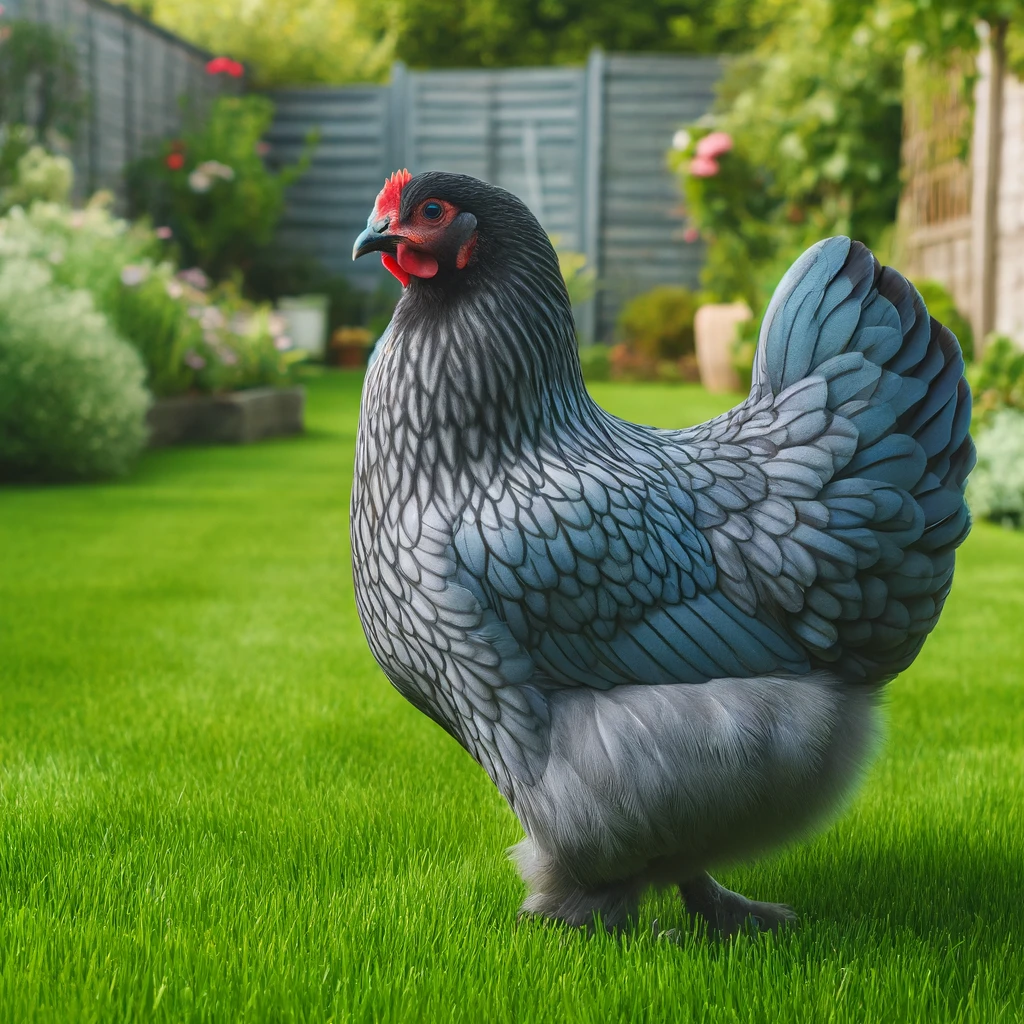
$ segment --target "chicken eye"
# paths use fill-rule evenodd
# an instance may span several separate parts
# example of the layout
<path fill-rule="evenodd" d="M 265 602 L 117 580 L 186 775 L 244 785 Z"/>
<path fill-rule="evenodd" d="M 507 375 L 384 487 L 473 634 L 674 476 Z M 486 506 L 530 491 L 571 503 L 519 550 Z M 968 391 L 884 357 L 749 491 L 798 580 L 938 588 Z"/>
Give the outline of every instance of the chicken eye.
<path fill-rule="evenodd" d="M 443 207 L 437 202 L 431 201 L 424 204 L 421 212 L 426 219 L 431 220 L 437 220 L 443 215 Z"/>

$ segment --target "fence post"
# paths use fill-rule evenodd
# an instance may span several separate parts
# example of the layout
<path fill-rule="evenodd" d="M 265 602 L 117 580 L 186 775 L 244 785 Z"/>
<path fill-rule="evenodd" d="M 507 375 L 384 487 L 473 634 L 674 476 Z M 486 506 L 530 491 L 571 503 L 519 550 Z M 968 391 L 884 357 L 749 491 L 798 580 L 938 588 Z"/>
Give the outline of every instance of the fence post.
<path fill-rule="evenodd" d="M 589 266 L 597 276 L 599 287 L 602 269 L 601 262 L 600 227 L 604 122 L 604 99 L 606 59 L 601 49 L 595 47 L 589 54 L 586 70 L 584 97 L 585 104 L 582 185 L 581 247 Z M 578 328 L 582 339 L 588 344 L 596 341 L 600 295 L 599 288 L 578 313 Z"/>
<path fill-rule="evenodd" d="M 1003 87 L 1006 70 L 1006 22 L 988 23 L 988 36 L 979 61 L 984 102 L 982 112 L 984 116 L 978 120 L 974 142 L 975 167 L 972 199 L 974 284 L 973 326 L 977 340 L 983 346 L 985 336 L 995 329 L 997 310 L 997 253 L 999 224 L 998 219 L 1001 177 L 1002 122 L 1003 116 Z"/>
<path fill-rule="evenodd" d="M 387 133 L 384 148 L 388 165 L 384 169 L 385 177 L 392 172 L 407 166 L 411 161 L 407 139 L 409 112 L 409 76 L 406 65 L 399 60 L 393 63 L 388 87 L 386 121 L 383 130 Z"/>

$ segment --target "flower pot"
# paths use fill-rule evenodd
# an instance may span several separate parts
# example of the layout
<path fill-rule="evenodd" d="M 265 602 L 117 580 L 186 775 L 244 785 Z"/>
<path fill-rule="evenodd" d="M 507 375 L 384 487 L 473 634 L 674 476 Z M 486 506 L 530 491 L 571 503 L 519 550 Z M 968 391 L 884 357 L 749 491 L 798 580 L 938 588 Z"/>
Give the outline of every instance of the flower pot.
<path fill-rule="evenodd" d="M 279 300 L 277 308 L 279 313 L 286 322 L 288 335 L 296 348 L 305 351 L 314 359 L 322 359 L 324 355 L 327 331 L 329 298 L 325 295 L 305 295 L 294 297 L 284 297 Z"/>
<path fill-rule="evenodd" d="M 702 385 L 710 392 L 727 392 L 741 390 L 741 381 L 732 363 L 732 351 L 736 336 L 736 329 L 739 324 L 751 318 L 751 310 L 744 302 L 727 304 L 711 304 L 700 307 L 697 311 L 694 322 L 696 352 Z"/>

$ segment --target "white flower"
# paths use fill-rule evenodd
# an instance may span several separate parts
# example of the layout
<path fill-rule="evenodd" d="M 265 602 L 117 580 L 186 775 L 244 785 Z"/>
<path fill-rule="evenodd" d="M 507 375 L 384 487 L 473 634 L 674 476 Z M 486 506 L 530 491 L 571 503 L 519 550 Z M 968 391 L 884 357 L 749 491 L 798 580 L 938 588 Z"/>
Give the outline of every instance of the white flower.
<path fill-rule="evenodd" d="M 675 132 L 672 138 L 672 149 L 679 151 L 685 151 L 690 146 L 691 140 L 691 135 L 686 129 L 680 129 Z"/>
<path fill-rule="evenodd" d="M 233 180 L 235 173 L 232 168 L 220 162 L 211 160 L 200 163 L 195 170 L 211 178 L 220 178 L 226 181 Z"/>
<path fill-rule="evenodd" d="M 184 290 L 181 284 L 175 280 L 171 280 L 166 283 L 166 292 L 169 297 L 176 300 L 181 298 L 184 293 Z"/>
<path fill-rule="evenodd" d="M 209 331 L 218 330 L 224 327 L 226 323 L 226 319 L 220 309 L 215 306 L 209 306 L 204 309 L 200 317 L 200 323 L 204 330 Z"/>
<path fill-rule="evenodd" d="M 145 281 L 149 274 L 149 270 L 145 266 L 129 264 L 123 267 L 120 277 L 123 284 L 128 287 L 134 287 Z"/>
<path fill-rule="evenodd" d="M 213 181 L 211 177 L 197 168 L 189 174 L 188 181 L 191 190 L 196 193 L 205 193 L 211 188 Z"/>
<path fill-rule="evenodd" d="M 281 335 L 275 338 L 274 343 L 275 348 L 279 351 L 286 351 L 292 347 L 291 339 L 285 335 Z"/>

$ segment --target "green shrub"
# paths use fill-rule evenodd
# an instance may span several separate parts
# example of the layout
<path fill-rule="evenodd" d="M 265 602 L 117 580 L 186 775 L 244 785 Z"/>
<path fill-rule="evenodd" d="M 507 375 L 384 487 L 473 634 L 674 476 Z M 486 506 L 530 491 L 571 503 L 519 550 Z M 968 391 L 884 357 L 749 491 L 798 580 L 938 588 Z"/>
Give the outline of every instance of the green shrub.
<path fill-rule="evenodd" d="M 134 216 L 148 215 L 154 224 L 170 227 L 182 248 L 182 259 L 187 265 L 196 264 L 217 281 L 236 269 L 246 270 L 254 250 L 269 243 L 283 208 L 285 189 L 308 168 L 315 135 L 310 136 L 300 161 L 275 173 L 264 164 L 262 138 L 273 120 L 274 105 L 266 96 L 222 96 L 213 102 L 205 123 L 161 144 L 157 152 L 132 164 L 126 171 L 130 205 Z"/>
<path fill-rule="evenodd" d="M 551 240 L 556 250 L 563 278 L 572 306 L 576 308 L 590 300 L 596 292 L 597 288 L 596 272 L 587 265 L 587 258 L 583 253 L 571 250 L 566 250 L 559 247 L 557 236 L 552 236 Z"/>
<path fill-rule="evenodd" d="M 1014 409 L 1004 409 L 993 415 L 988 426 L 981 430 L 977 438 L 978 463 L 969 479 L 968 497 L 971 509 L 976 516 L 990 519 L 1018 528 L 1024 525 L 1024 413 Z"/>
<path fill-rule="evenodd" d="M 732 366 L 740 380 L 742 391 L 749 391 L 752 384 L 752 372 L 759 337 L 761 321 L 757 318 L 753 317 L 737 324 L 735 338 L 730 351 L 730 357 Z"/>
<path fill-rule="evenodd" d="M 1006 408 L 1024 410 L 1024 352 L 1009 337 L 996 335 L 988 338 L 981 358 L 968 368 L 968 378 L 971 385 L 974 404 L 974 418 L 977 428 L 983 425 L 998 411 Z"/>
<path fill-rule="evenodd" d="M 73 183 L 73 168 L 70 160 L 64 156 L 50 154 L 46 149 L 38 145 L 32 145 L 16 162 L 13 184 L 0 191 L 0 209 L 7 209 L 15 205 L 30 206 L 35 200 L 67 202 Z"/>
<path fill-rule="evenodd" d="M 580 345 L 579 352 L 582 374 L 586 381 L 608 381 L 611 377 L 611 362 L 609 345 L 595 344 Z"/>
<path fill-rule="evenodd" d="M 88 293 L 55 287 L 47 268 L 34 260 L 6 259 L 0 265 L 0 475 L 10 478 L 85 479 L 124 474 L 137 457 L 146 439 L 145 415 L 149 397 L 143 385 L 144 370 L 138 354 L 118 337 L 104 316 L 96 311 Z"/>
<path fill-rule="evenodd" d="M 974 347 L 973 332 L 969 322 L 959 311 L 949 290 L 939 282 L 932 280 L 921 280 L 913 282 L 923 298 L 931 316 L 946 326 L 958 338 L 965 360 L 969 361 L 974 358 Z"/>
<path fill-rule="evenodd" d="M 630 300 L 623 308 L 619 317 L 620 332 L 629 347 L 640 356 L 650 360 L 671 360 L 694 353 L 694 318 L 698 305 L 695 295 L 687 289 L 679 286 L 659 286 Z"/>
<path fill-rule="evenodd" d="M 36 202 L 27 210 L 16 208 L 0 221 L 0 255 L 27 257 L 48 266 L 56 285 L 86 290 L 122 337 L 133 344 L 145 361 L 148 388 L 160 397 L 193 390 L 208 392 L 287 384 L 292 378 L 294 366 L 303 354 L 292 349 L 280 321 L 267 308 L 243 301 L 234 285 L 227 284 L 211 291 L 205 275 L 196 269 L 175 275 L 173 264 L 159 259 L 163 245 L 145 224 L 132 225 L 110 214 L 107 197 L 99 196 L 84 209 L 74 211 L 54 203 Z"/>

